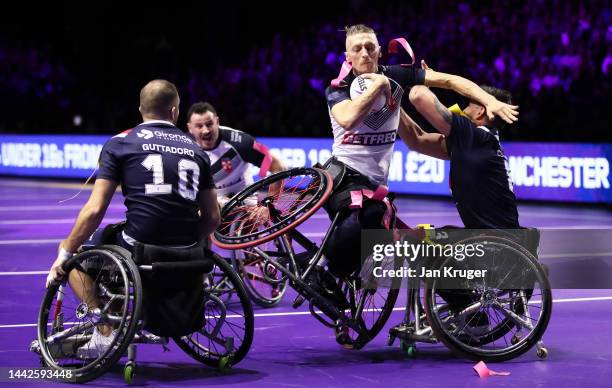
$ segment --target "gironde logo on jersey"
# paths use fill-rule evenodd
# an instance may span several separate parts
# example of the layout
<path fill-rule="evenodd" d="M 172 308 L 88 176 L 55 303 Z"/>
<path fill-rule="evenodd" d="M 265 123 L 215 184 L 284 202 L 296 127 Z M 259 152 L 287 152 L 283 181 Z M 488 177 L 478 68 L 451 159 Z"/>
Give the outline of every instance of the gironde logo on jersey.
<path fill-rule="evenodd" d="M 154 136 L 152 131 L 145 129 L 140 129 L 137 135 L 140 138 L 144 138 L 146 141 Z"/>
<path fill-rule="evenodd" d="M 146 140 L 150 139 L 154 137 L 158 139 L 193 144 L 193 141 L 187 136 L 182 134 L 168 133 L 164 131 L 157 130 L 153 131 L 146 129 L 139 129 L 137 136 Z"/>

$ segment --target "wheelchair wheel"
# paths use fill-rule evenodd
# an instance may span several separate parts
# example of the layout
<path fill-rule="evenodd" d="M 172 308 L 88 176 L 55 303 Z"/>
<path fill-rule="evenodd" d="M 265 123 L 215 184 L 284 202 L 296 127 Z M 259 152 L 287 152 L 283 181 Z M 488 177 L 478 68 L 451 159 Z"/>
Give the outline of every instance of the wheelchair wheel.
<path fill-rule="evenodd" d="M 272 240 L 301 224 L 319 209 L 330 195 L 333 184 L 331 177 L 327 171 L 313 168 L 295 168 L 268 176 L 241 191 L 224 206 L 221 212 L 222 219 L 221 224 L 214 234 L 213 242 L 220 247 L 231 250 L 252 247 Z M 280 193 L 260 200 L 255 207 L 245 202 L 249 197 L 256 196 L 263 190 L 267 190 L 272 185 L 281 188 Z"/>
<path fill-rule="evenodd" d="M 354 330 L 350 328 L 343 328 L 343 333 L 336 332 L 336 340 L 346 348 L 360 349 L 373 339 L 381 331 L 391 314 L 398 296 L 402 278 L 393 278 L 384 282 L 373 276 L 374 267 L 380 266 L 384 269 L 399 269 L 400 261 L 394 258 L 377 262 L 370 259 L 365 260 L 358 274 L 353 275 L 340 281 L 340 285 L 350 307 L 345 311 L 351 320 L 358 324 L 360 332 Z"/>
<path fill-rule="evenodd" d="M 272 241 L 267 242 L 255 247 L 232 251 L 233 257 L 233 263 L 244 283 L 247 292 L 253 302 L 262 307 L 272 307 L 278 305 L 281 301 L 286 291 L 288 278 L 275 268 L 269 261 L 270 258 L 284 262 L 289 258 L 285 251 L 279 237 Z"/>
<path fill-rule="evenodd" d="M 509 360 L 518 357 L 527 351 L 541 339 L 549 322 L 552 309 L 552 296 L 548 279 L 544 270 L 538 261 L 526 250 L 504 238 L 485 236 L 463 240 L 458 244 L 483 244 L 484 254 L 478 267 L 488 269 L 485 277 L 465 281 L 463 288 L 451 290 L 441 285 L 441 281 L 437 278 L 427 283 L 424 297 L 426 314 L 435 336 L 454 352 L 471 359 L 493 362 Z M 465 268 L 469 265 L 457 261 L 452 257 L 444 260 L 441 267 Z"/>
<path fill-rule="evenodd" d="M 85 290 L 83 302 L 71 286 L 51 285 L 46 291 L 38 316 L 38 347 L 42 360 L 47 367 L 59 370 L 69 370 L 78 382 L 85 382 L 99 377 L 115 364 L 123 354 L 132 340 L 137 329 L 141 312 L 142 296 L 142 286 L 138 270 L 127 250 L 113 246 L 102 246 L 95 249 L 85 251 L 66 261 L 64 268 L 70 277 L 72 285 Z M 97 352 L 90 352 L 88 345 L 95 327 L 111 327 L 116 334 L 105 352 L 92 357 Z"/>
<path fill-rule="evenodd" d="M 206 297 L 204 315 L 204 328 L 187 336 L 173 338 L 177 345 L 191 357 L 207 366 L 222 368 L 229 364 L 234 365 L 243 359 L 247 353 L 252 343 L 254 331 L 254 316 L 251 302 L 242 282 L 237 274 L 227 261 L 214 253 L 212 259 L 214 263 L 213 276 L 208 277 L 204 284 Z"/>

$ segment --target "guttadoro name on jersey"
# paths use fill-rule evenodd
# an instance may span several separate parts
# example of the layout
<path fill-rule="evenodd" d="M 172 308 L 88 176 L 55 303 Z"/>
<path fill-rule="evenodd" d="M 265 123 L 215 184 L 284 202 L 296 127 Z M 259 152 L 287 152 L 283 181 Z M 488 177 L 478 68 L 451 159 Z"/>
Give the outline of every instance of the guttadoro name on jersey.
<path fill-rule="evenodd" d="M 158 144 L 153 144 L 143 143 L 142 146 L 143 151 L 149 151 L 169 153 L 181 155 L 187 155 L 193 157 L 195 155 L 194 151 L 186 148 L 175 147 Z"/>

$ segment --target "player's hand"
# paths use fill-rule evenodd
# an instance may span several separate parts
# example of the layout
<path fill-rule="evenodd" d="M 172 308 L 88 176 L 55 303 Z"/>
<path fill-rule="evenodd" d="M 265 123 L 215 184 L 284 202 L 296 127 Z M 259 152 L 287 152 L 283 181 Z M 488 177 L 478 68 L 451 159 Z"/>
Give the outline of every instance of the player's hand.
<path fill-rule="evenodd" d="M 421 60 L 421 68 L 424 70 L 429 70 L 433 71 L 433 69 L 432 69 L 426 64 L 425 60 Z"/>
<path fill-rule="evenodd" d="M 50 270 L 46 280 L 46 288 L 54 284 L 61 282 L 66 274 L 62 268 L 62 264 L 64 260 L 58 257 L 53 264 Z"/>
<path fill-rule="evenodd" d="M 60 247 L 58 251 L 58 255 L 51 268 L 47 277 L 46 282 L 46 287 L 47 289 L 50 285 L 58 283 L 62 281 L 66 274 L 62 267 L 64 261 L 73 255 L 72 253 L 68 252 L 62 248 L 60 242 Z"/>
<path fill-rule="evenodd" d="M 490 102 L 485 105 L 486 113 L 489 120 L 493 120 L 496 115 L 506 122 L 510 124 L 515 123 L 518 119 L 518 106 L 514 105 L 510 105 L 502 102 L 494 98 Z"/>
<path fill-rule="evenodd" d="M 391 86 L 389 79 L 385 76 L 381 74 L 371 73 L 360 74 L 360 76 L 365 79 L 369 79 L 373 82 L 372 87 L 381 88 L 384 95 L 386 99 L 388 105 L 392 108 L 394 108 L 396 103 L 392 95 Z"/>

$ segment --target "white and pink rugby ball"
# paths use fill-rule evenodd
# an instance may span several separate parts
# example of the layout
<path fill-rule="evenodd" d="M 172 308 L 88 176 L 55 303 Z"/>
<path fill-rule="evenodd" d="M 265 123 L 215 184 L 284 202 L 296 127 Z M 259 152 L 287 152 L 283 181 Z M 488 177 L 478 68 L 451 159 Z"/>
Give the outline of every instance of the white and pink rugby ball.
<path fill-rule="evenodd" d="M 352 81 L 350 88 L 350 96 L 352 100 L 353 100 L 362 95 L 369 87 L 373 81 L 369 79 L 363 78 L 359 76 Z M 385 106 L 386 100 L 385 96 L 381 93 L 376 99 L 374 103 L 371 108 L 370 112 L 377 112 L 381 110 Z"/>

